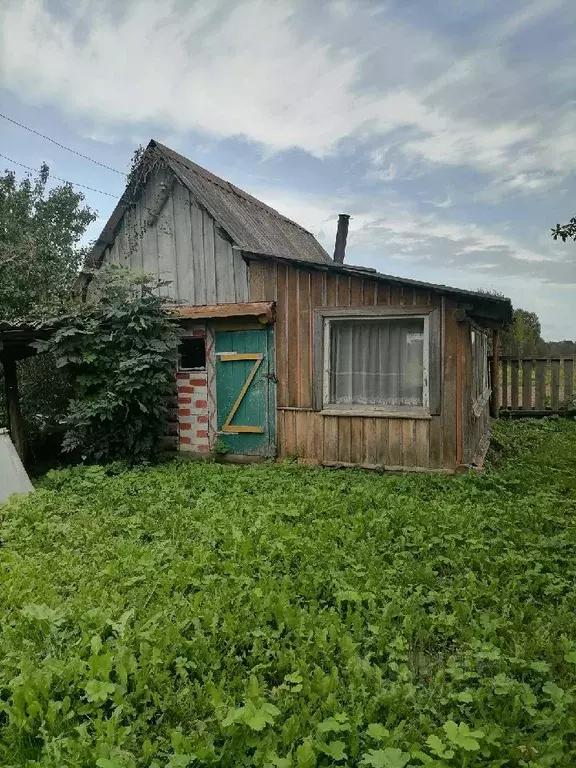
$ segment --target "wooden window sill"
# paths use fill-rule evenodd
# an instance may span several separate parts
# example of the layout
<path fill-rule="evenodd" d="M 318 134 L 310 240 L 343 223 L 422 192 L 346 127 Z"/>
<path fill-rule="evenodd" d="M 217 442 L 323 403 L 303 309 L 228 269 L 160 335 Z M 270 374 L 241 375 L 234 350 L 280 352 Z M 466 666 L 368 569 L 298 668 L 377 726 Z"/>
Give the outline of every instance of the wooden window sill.
<path fill-rule="evenodd" d="M 409 410 L 390 410 L 366 407 L 364 408 L 332 408 L 328 407 L 320 411 L 320 415 L 325 416 L 363 417 L 368 418 L 407 419 L 431 420 L 432 418 L 429 412 L 423 409 L 411 411 Z"/>

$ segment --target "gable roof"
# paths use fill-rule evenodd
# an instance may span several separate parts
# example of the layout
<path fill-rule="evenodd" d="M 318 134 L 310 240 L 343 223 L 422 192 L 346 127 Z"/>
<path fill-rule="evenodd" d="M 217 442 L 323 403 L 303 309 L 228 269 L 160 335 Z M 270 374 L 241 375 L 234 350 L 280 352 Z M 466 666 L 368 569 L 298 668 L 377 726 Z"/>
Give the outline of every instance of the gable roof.
<path fill-rule="evenodd" d="M 312 234 L 296 223 L 228 181 L 224 180 L 159 142 L 151 139 L 146 151 L 154 151 L 197 201 L 229 235 L 235 247 L 244 252 L 245 257 L 276 259 L 315 269 L 326 269 L 435 291 L 492 308 L 504 323 L 511 322 L 512 306 L 509 299 L 479 292 L 378 273 L 375 269 L 335 263 Z M 112 242 L 132 196 L 130 186 L 119 201 L 88 257 L 86 267 L 99 267 L 105 250 Z M 79 288 L 88 283 L 90 276 L 85 272 L 79 280 Z"/>
<path fill-rule="evenodd" d="M 296 223 L 231 183 L 222 179 L 171 149 L 153 140 L 148 148 L 154 148 L 180 181 L 230 236 L 239 249 L 254 252 L 269 253 L 286 258 L 317 263 L 333 263 L 331 258 L 312 234 Z"/>
<path fill-rule="evenodd" d="M 284 258 L 325 265 L 334 263 L 331 258 L 312 234 L 296 223 L 229 182 L 222 179 L 183 156 L 155 140 L 150 140 L 146 152 L 153 151 L 175 175 L 182 185 L 186 187 L 194 198 L 214 219 L 231 238 L 234 245 L 241 250 L 256 253 L 268 253 Z M 85 268 L 100 267 L 105 249 L 113 243 L 117 230 L 133 196 L 134 190 L 129 186 L 120 199 L 87 258 Z M 81 287 L 89 282 L 89 277 L 85 272 L 78 281 Z"/>

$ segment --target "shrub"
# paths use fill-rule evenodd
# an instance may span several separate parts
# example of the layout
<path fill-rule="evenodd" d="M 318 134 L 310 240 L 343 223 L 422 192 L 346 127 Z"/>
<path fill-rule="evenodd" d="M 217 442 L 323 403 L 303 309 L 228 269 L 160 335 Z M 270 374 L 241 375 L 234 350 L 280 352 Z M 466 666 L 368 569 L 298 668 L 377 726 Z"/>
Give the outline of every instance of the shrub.
<path fill-rule="evenodd" d="M 95 274 L 89 301 L 49 322 L 56 328 L 50 339 L 36 343 L 38 350 L 54 353 L 57 367 L 68 369 L 74 381 L 73 395 L 64 418 L 65 433 L 62 450 L 77 453 L 87 462 L 127 461 L 133 463 L 152 459 L 159 449 L 159 438 L 167 433 L 167 424 L 177 353 L 178 331 L 164 306 L 165 299 L 157 294 L 158 282 L 149 276 L 132 272 L 120 267 L 108 267 Z"/>

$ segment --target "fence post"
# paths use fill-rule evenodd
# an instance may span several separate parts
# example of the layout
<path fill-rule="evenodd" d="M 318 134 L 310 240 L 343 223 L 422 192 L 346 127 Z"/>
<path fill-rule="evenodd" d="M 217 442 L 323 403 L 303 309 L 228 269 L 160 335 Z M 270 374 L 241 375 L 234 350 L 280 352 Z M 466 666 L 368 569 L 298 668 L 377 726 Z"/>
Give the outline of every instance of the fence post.
<path fill-rule="evenodd" d="M 564 404 L 568 404 L 568 402 L 572 399 L 573 389 L 573 370 L 574 368 L 572 359 L 564 359 L 564 381 L 563 398 Z"/>
<path fill-rule="evenodd" d="M 547 361 L 546 359 L 538 358 L 536 359 L 535 384 L 535 409 L 538 411 L 544 411 L 546 404 L 546 373 Z"/>
<path fill-rule="evenodd" d="M 492 386 L 491 401 L 491 416 L 496 419 L 499 418 L 500 406 L 500 338 L 498 329 L 493 329 L 493 351 L 491 361 L 491 382 Z"/>
<path fill-rule="evenodd" d="M 550 398 L 551 402 L 551 407 L 553 411 L 557 411 L 559 406 L 559 394 L 560 372 L 560 359 L 551 359 L 551 394 Z"/>

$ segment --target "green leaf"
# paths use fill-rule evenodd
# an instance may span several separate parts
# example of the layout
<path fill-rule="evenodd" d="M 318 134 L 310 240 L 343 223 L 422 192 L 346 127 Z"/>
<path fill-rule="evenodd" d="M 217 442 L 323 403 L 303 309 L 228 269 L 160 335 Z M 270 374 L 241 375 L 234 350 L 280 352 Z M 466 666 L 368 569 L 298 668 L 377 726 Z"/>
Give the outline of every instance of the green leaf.
<path fill-rule="evenodd" d="M 340 732 L 351 730 L 348 722 L 342 721 L 342 715 L 337 716 L 328 718 L 318 724 L 317 729 L 319 733 Z M 345 715 L 343 719 L 347 719 Z"/>
<path fill-rule="evenodd" d="M 303 742 L 296 750 L 296 760 L 298 768 L 315 768 L 317 762 L 316 755 L 311 739 L 307 738 Z"/>
<path fill-rule="evenodd" d="M 191 765 L 195 760 L 195 755 L 191 754 L 176 754 L 171 756 L 168 763 L 167 762 L 166 768 L 186 768 Z"/>
<path fill-rule="evenodd" d="M 467 751 L 476 751 L 480 749 L 480 745 L 478 739 L 484 738 L 484 733 L 478 730 L 472 731 L 467 724 L 462 722 L 457 725 L 454 721 L 447 721 L 443 726 L 445 732 L 447 737 L 451 743 Z"/>
<path fill-rule="evenodd" d="M 96 762 L 96 766 L 99 768 L 129 768 L 135 764 L 132 760 L 128 762 L 121 758 L 115 757 L 113 758 L 99 758 Z"/>
<path fill-rule="evenodd" d="M 270 703 L 266 703 L 259 708 L 251 711 L 249 707 L 244 708 L 243 719 L 242 717 L 244 723 L 253 730 L 257 731 L 261 731 L 268 725 L 272 725 L 274 722 L 276 717 L 280 714 L 280 710 Z"/>
<path fill-rule="evenodd" d="M 469 703 L 474 701 L 474 697 L 471 691 L 467 690 L 457 694 L 456 699 L 461 702 L 465 703 Z"/>
<path fill-rule="evenodd" d="M 318 747 L 323 753 L 331 757 L 336 761 L 346 760 L 347 756 L 345 749 L 345 743 L 341 741 L 332 741 L 327 744 L 319 744 Z"/>
<path fill-rule="evenodd" d="M 542 687 L 542 691 L 547 694 L 555 705 L 560 703 L 564 696 L 564 690 L 552 681 L 547 681 Z"/>
<path fill-rule="evenodd" d="M 572 664 L 576 664 L 576 650 L 569 652 L 564 655 L 564 660 L 569 663 Z"/>
<path fill-rule="evenodd" d="M 267 763 L 265 763 L 264 768 L 292 768 L 293 763 L 291 758 L 284 758 L 280 757 L 275 753 L 267 755 Z"/>
<path fill-rule="evenodd" d="M 94 679 L 89 681 L 85 688 L 86 695 L 88 702 L 103 702 L 107 700 L 110 694 L 114 693 L 115 687 L 112 683 L 100 681 Z"/>
<path fill-rule="evenodd" d="M 371 768 L 404 768 L 410 760 L 411 755 L 396 748 L 387 747 L 385 750 L 370 750 L 362 756 L 361 764 L 371 766 Z"/>
<path fill-rule="evenodd" d="M 441 758 L 450 759 L 454 754 L 453 750 L 448 749 L 444 743 L 440 738 L 435 735 L 431 735 L 427 738 L 426 743 L 430 748 L 437 756 Z"/>
<path fill-rule="evenodd" d="M 383 741 L 389 738 L 390 734 L 389 730 L 382 725 L 378 723 L 372 723 L 368 725 L 367 732 L 368 736 L 377 741 Z"/>

